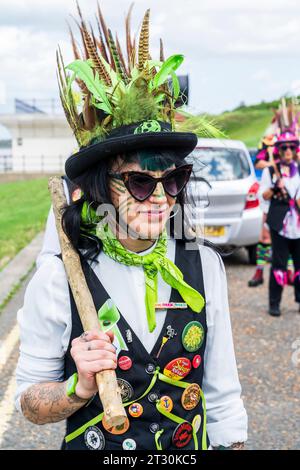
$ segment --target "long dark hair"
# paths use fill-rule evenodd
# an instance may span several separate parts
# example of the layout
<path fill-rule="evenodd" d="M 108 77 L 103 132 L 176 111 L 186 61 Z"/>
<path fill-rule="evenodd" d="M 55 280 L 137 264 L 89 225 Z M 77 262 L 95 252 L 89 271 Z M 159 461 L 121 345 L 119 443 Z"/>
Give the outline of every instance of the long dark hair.
<path fill-rule="evenodd" d="M 133 152 L 114 158 L 100 160 L 98 164 L 92 167 L 84 173 L 71 182 L 82 190 L 83 196 L 75 202 L 71 201 L 64 211 L 62 221 L 64 230 L 76 251 L 80 250 L 83 257 L 88 260 L 95 261 L 102 248 L 102 243 L 100 239 L 94 235 L 90 233 L 95 227 L 91 224 L 83 224 L 81 218 L 82 207 L 85 202 L 96 211 L 100 204 L 112 204 L 108 178 L 108 174 L 117 158 L 120 163 L 119 171 L 122 167 L 122 163 L 139 163 L 142 169 L 146 169 L 154 171 L 158 169 L 164 170 L 175 164 L 175 166 L 179 166 L 185 163 L 182 159 L 179 159 L 175 152 L 163 152 L 159 151 L 154 155 L 147 152 Z M 168 226 L 169 236 L 183 242 L 192 241 L 194 240 L 186 237 L 186 228 L 184 225 L 189 219 L 185 212 L 187 207 L 191 207 L 194 203 L 191 194 L 187 194 L 186 188 L 177 196 L 176 205 L 181 211 L 181 225 L 178 232 L 178 226 L 174 223 L 175 217 L 170 219 Z M 214 247 L 209 242 L 205 242 L 205 244 Z"/>

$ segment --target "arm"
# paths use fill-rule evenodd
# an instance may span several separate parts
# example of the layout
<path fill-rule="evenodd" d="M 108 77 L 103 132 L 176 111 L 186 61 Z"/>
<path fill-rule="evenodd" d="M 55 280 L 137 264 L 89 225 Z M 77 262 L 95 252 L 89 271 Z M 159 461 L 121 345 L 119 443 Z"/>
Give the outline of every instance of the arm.
<path fill-rule="evenodd" d="M 21 395 L 21 407 L 24 417 L 35 424 L 42 424 L 56 422 L 66 419 L 83 406 L 95 395 L 98 389 L 95 379 L 96 372 L 106 369 L 116 369 L 116 362 L 115 349 L 110 343 L 113 338 L 113 334 L 109 332 L 106 334 L 95 331 L 87 332 L 81 337 L 74 339 L 72 343 L 71 354 L 75 362 L 78 372 L 78 382 L 75 389 L 75 394 L 67 397 L 67 381 L 61 382 L 57 382 L 39 383 L 31 386 Z"/>
<path fill-rule="evenodd" d="M 268 201 L 272 198 L 274 193 L 273 188 L 272 190 L 273 185 L 270 174 L 269 169 L 266 167 L 263 171 L 261 180 L 260 185 L 259 193 L 263 200 Z"/>
<path fill-rule="evenodd" d="M 225 269 L 221 258 L 208 248 L 203 247 L 202 264 L 208 268 L 204 271 L 204 279 L 206 298 L 207 324 L 208 328 L 207 341 L 204 360 L 205 366 L 203 384 L 203 393 L 206 398 L 207 416 L 207 430 L 212 448 L 226 447 L 243 448 L 241 444 L 247 440 L 247 415 L 241 397 L 241 388 L 238 376 L 234 350 L 229 310 Z"/>
<path fill-rule="evenodd" d="M 78 374 L 78 381 L 74 395 L 67 397 L 66 392 L 66 384 L 64 380 L 64 356 L 68 347 L 71 331 L 71 315 L 68 285 L 62 262 L 57 257 L 51 257 L 43 263 L 30 282 L 26 291 L 23 308 L 19 311 L 18 316 L 21 342 L 19 359 L 16 373 L 17 379 L 16 407 L 29 420 L 36 424 L 43 424 L 63 420 L 83 406 L 97 391 L 95 373 L 105 369 L 116 369 L 115 348 L 111 345 L 112 335 L 96 332 L 90 332 L 79 338 L 73 340 L 70 352 L 75 362 Z"/>
<path fill-rule="evenodd" d="M 66 394 L 66 382 L 49 382 L 31 385 L 21 396 L 21 407 L 24 417 L 35 424 L 43 424 L 57 422 L 66 419 L 79 409 L 86 404 L 88 400 L 81 398 L 76 395 L 69 397 Z"/>

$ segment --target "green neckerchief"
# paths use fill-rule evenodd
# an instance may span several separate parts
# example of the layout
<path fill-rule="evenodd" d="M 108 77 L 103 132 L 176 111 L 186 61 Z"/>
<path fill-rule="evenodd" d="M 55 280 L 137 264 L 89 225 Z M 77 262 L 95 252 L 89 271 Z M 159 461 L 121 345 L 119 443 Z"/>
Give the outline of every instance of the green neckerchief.
<path fill-rule="evenodd" d="M 146 288 L 145 297 L 145 302 L 149 331 L 153 332 L 156 326 L 155 305 L 157 301 L 157 281 L 159 272 L 163 280 L 173 288 L 177 290 L 183 299 L 193 311 L 199 312 L 203 309 L 204 301 L 202 295 L 184 281 L 182 272 L 173 262 L 166 257 L 167 249 L 167 234 L 166 230 L 161 234 L 154 249 L 149 254 L 141 255 L 128 251 L 115 236 L 108 226 L 100 223 L 95 229 L 90 230 L 102 241 L 104 253 L 116 261 L 129 266 L 142 266 L 145 274 L 145 284 Z M 88 208 L 84 205 L 82 213 L 82 221 L 95 224 L 101 220 L 97 217 L 93 209 Z"/>

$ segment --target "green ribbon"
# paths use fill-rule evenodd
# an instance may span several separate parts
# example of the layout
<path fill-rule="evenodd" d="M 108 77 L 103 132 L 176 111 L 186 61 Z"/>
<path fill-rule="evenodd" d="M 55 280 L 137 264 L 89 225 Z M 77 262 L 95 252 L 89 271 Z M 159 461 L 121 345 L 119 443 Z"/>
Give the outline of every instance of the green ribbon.
<path fill-rule="evenodd" d="M 204 299 L 202 295 L 184 281 L 182 272 L 173 262 L 166 257 L 167 249 L 167 235 L 166 230 L 161 234 L 153 251 L 145 255 L 141 255 L 130 252 L 126 249 L 114 235 L 108 225 L 98 224 L 96 231 L 97 236 L 101 239 L 104 253 L 116 261 L 129 266 L 139 266 L 143 267 L 145 278 L 145 285 L 146 289 L 145 296 L 145 305 L 149 331 L 153 332 L 156 326 L 155 305 L 157 302 L 157 288 L 158 274 L 159 272 L 163 280 L 173 288 L 177 290 L 183 299 L 192 310 L 199 313 L 204 308 Z"/>
<path fill-rule="evenodd" d="M 124 404 L 124 407 L 127 407 L 134 403 L 139 401 L 149 393 L 156 383 L 157 379 L 174 386 L 185 388 L 192 384 L 186 382 L 173 380 L 160 373 L 160 367 L 157 366 L 151 381 L 148 387 L 140 397 Z M 67 443 L 78 437 L 85 432 L 88 427 L 95 425 L 102 421 L 104 413 L 101 413 L 65 437 L 65 442 Z M 207 450 L 206 425 L 206 409 L 205 398 L 201 389 L 201 393 L 203 412 L 203 423 L 202 446 L 202 450 Z M 166 417 L 176 423 L 180 424 L 187 421 L 186 420 L 166 411 L 163 407 L 161 407 L 158 400 L 156 404 L 157 410 Z M 163 450 L 160 441 L 160 437 L 163 433 L 165 429 L 160 429 L 155 435 L 155 442 L 157 450 Z M 195 450 L 198 450 L 198 439 L 195 430 L 193 430 L 193 437 L 195 448 Z"/>
<path fill-rule="evenodd" d="M 78 437 L 85 432 L 88 427 L 92 426 L 101 422 L 104 414 L 102 411 L 102 413 L 98 415 L 65 437 L 65 442 L 67 443 Z M 138 398 L 132 401 L 124 403 L 122 406 L 127 407 L 136 402 L 137 402 L 146 396 L 151 390 L 155 384 L 157 380 L 160 368 L 158 367 L 157 367 L 155 372 L 149 385 L 143 394 Z"/>

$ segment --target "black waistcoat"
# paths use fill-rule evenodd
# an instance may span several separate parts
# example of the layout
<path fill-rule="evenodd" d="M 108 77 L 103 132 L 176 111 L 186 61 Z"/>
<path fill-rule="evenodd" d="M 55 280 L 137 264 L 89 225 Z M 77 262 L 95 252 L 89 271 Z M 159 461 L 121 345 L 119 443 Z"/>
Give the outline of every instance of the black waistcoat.
<path fill-rule="evenodd" d="M 129 325 L 121 314 L 118 326 L 128 347 L 128 351 L 121 351 L 117 357 L 127 356 L 132 360 L 133 366 L 128 370 L 116 369 L 117 379 L 123 379 L 131 385 L 134 394 L 129 401 L 136 401 L 143 406 L 143 414 L 138 418 L 131 417 L 126 408 L 130 423 L 130 427 L 125 434 L 117 435 L 107 432 L 100 421 L 94 424 L 98 432 L 105 437 L 105 450 L 122 450 L 123 441 L 129 438 L 135 440 L 136 450 L 156 450 L 154 429 L 165 429 L 160 438 L 162 450 L 179 449 L 173 445 L 172 437 L 175 429 L 178 425 L 160 413 L 157 409 L 152 397 L 170 396 L 174 404 L 172 413 L 191 423 L 196 415 L 201 415 L 201 426 L 195 438 L 198 442 L 199 449 L 205 448 L 206 434 L 206 417 L 204 412 L 205 406 L 202 399 L 195 409 L 187 411 L 181 404 L 181 399 L 184 389 L 166 383 L 158 379 L 150 392 L 144 398 L 137 400 L 145 393 L 154 375 L 150 373 L 152 365 L 159 368 L 162 375 L 165 366 L 172 360 L 178 358 L 188 358 L 192 363 L 195 356 L 200 355 L 201 362 L 199 367 L 191 367 L 191 372 L 182 380 L 191 384 L 196 383 L 202 387 L 204 364 L 204 355 L 207 331 L 205 308 L 199 313 L 195 313 L 189 308 L 182 310 L 169 309 L 166 316 L 165 323 L 151 354 L 147 352 L 139 338 L 135 334 L 133 325 Z M 176 250 L 175 263 L 183 273 L 185 281 L 205 297 L 204 290 L 201 260 L 199 250 L 186 250 L 182 242 L 176 242 Z M 67 435 L 81 427 L 101 413 L 103 409 L 98 394 L 87 407 L 83 407 L 71 416 L 67 421 Z M 201 322 L 204 333 L 204 339 L 200 348 L 194 352 L 188 352 L 182 345 L 182 333 L 186 325 L 193 321 Z M 72 294 L 70 293 L 72 316 L 72 329 L 69 346 L 65 358 L 65 379 L 77 371 L 75 364 L 70 354 L 71 341 L 82 334 L 83 329 Z M 107 293 L 94 272 L 84 260 L 82 263 L 87 282 L 93 298 L 97 311 L 109 297 Z M 83 431 L 79 436 L 63 445 L 63 449 L 87 449 L 85 434 Z M 160 355 L 156 357 L 169 324 L 178 334 L 172 339 L 168 340 L 162 349 Z M 165 301 L 182 302 L 182 298 L 176 290 L 172 289 L 170 298 Z M 195 449 L 194 438 L 182 450 Z M 132 343 L 127 332 L 131 331 Z"/>
<path fill-rule="evenodd" d="M 269 210 L 267 216 L 267 223 L 272 230 L 278 232 L 282 231 L 284 219 L 287 213 L 290 209 L 289 200 L 282 200 L 272 197 L 270 204 Z M 272 182 L 276 182 L 273 180 L 278 178 L 275 178 L 275 171 L 273 167 L 269 167 L 269 170 Z M 297 204 L 295 206 L 298 211 L 299 211 Z M 278 164 L 279 169 L 280 171 L 280 164 Z M 300 168 L 298 165 L 298 172 Z"/>

